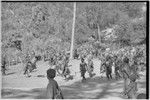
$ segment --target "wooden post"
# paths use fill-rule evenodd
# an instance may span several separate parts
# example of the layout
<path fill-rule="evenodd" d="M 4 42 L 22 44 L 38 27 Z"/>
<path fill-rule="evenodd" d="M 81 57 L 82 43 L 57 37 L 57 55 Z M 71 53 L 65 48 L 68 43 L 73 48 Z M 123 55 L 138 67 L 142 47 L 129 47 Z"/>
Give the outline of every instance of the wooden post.
<path fill-rule="evenodd" d="M 73 58 L 73 54 L 74 44 L 74 38 L 75 26 L 76 13 L 76 2 L 74 2 L 74 10 L 73 21 L 72 28 L 72 32 L 71 45 L 70 58 L 71 60 Z"/>

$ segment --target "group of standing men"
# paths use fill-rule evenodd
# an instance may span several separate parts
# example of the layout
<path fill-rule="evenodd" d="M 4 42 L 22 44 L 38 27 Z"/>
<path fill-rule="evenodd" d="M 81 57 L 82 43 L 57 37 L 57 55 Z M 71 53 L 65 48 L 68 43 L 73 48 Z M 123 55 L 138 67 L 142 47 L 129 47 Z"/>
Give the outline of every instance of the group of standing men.
<path fill-rule="evenodd" d="M 138 70 L 139 72 L 138 67 L 137 61 L 136 57 L 131 65 L 130 62 L 130 61 L 128 57 L 126 56 L 122 56 L 124 57 L 120 58 L 116 55 L 115 54 L 112 58 L 112 56 L 107 55 L 105 58 L 105 60 L 103 60 L 100 68 L 100 73 L 106 73 L 106 76 L 108 80 L 112 79 L 113 78 L 112 75 L 112 66 L 114 66 L 115 79 L 117 80 L 122 78 L 124 81 L 124 88 L 122 94 L 128 98 L 136 98 L 137 86 L 136 80 L 139 79 Z M 86 80 L 85 75 L 86 71 L 88 71 L 90 77 L 92 77 L 93 70 L 94 68 L 92 59 L 89 59 L 88 63 L 87 65 L 84 59 L 85 58 L 81 58 L 80 69 L 82 80 Z"/>

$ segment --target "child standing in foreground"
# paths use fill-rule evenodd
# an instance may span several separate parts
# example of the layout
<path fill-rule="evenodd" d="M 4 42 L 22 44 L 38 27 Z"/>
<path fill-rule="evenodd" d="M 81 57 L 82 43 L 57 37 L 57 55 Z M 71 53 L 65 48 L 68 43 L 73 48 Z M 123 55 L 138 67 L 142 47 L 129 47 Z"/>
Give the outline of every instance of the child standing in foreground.
<path fill-rule="evenodd" d="M 57 83 L 54 79 L 56 75 L 56 71 L 54 69 L 50 69 L 48 70 L 47 71 L 47 77 L 49 81 L 48 85 L 47 86 L 46 98 L 49 99 L 63 99 L 64 98 L 62 94 L 61 90 Z"/>

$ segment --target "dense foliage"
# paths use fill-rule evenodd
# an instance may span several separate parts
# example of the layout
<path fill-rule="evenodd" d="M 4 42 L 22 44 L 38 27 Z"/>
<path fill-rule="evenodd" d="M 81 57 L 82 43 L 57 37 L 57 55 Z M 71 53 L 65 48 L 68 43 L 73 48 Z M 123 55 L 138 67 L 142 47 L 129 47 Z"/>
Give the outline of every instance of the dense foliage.
<path fill-rule="evenodd" d="M 65 50 L 70 50 L 71 35 L 73 14 L 73 3 L 69 2 L 63 2 L 65 3 L 57 2 L 26 2 L 28 3 L 22 2 L 2 2 L 2 13 L 1 17 L 2 23 L 2 52 L 3 56 L 7 56 L 9 60 L 12 58 L 18 59 L 18 56 L 20 57 L 19 59 L 23 59 L 27 53 L 34 51 L 37 54 L 42 54 L 47 51 L 51 48 L 55 49 L 56 51 Z M 92 36 L 97 40 L 102 38 L 107 34 L 101 33 L 103 32 L 98 33 L 98 26 L 101 31 L 116 26 L 118 26 L 114 28 L 116 37 L 113 42 L 121 44 L 125 44 L 130 45 L 133 43 L 142 41 L 142 40 L 146 39 L 146 13 L 145 9 L 146 5 L 142 2 L 134 3 L 135 2 L 128 3 L 122 2 L 115 3 L 110 3 L 98 2 L 90 3 L 86 2 L 86 3 L 81 2 L 80 4 L 78 1 L 77 5 L 75 27 L 75 47 L 81 46 L 83 44 L 90 42 L 89 38 Z M 104 44 L 110 40 L 105 41 L 99 41 L 100 43 L 103 42 Z M 17 54 L 17 58 L 15 58 L 16 56 Z M 112 40 L 114 39 L 109 39 Z"/>

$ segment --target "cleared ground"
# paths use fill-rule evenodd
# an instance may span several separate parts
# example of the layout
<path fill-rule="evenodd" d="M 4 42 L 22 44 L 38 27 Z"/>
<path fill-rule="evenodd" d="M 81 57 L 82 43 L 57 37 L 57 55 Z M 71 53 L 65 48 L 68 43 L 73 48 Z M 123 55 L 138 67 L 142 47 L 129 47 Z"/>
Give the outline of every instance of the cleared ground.
<path fill-rule="evenodd" d="M 121 80 L 116 81 L 115 79 L 108 81 L 105 77 L 105 75 L 104 74 L 104 78 L 100 78 L 100 73 L 99 75 L 100 69 L 100 62 L 97 58 L 93 60 L 94 64 L 94 71 L 96 74 L 93 78 L 89 78 L 88 74 L 86 72 L 86 78 L 87 78 L 86 82 L 81 82 L 81 79 L 79 71 L 79 66 L 80 60 L 74 60 L 70 61 L 71 68 L 71 72 L 75 79 L 67 81 L 62 78 L 62 77 L 58 76 L 54 79 L 57 81 L 61 88 L 65 99 L 103 99 L 107 98 L 108 99 L 119 99 L 124 98 L 120 95 L 120 91 L 121 93 L 123 89 L 123 81 Z M 29 99 L 40 99 L 45 98 L 44 94 L 45 94 L 47 83 L 48 85 L 48 81 L 46 77 L 46 71 L 49 67 L 47 62 L 46 62 L 41 61 L 37 63 L 37 70 L 36 70 L 30 74 L 33 75 L 29 78 L 28 78 L 23 75 L 23 65 L 12 66 L 8 68 L 7 73 L 8 75 L 2 77 L 2 98 L 6 98 Z M 141 80 L 137 80 L 138 84 L 138 94 L 141 93 L 146 93 L 146 71 L 140 73 Z M 44 77 L 37 77 L 38 75 L 42 76 Z M 114 74 L 113 77 L 114 79 Z"/>

